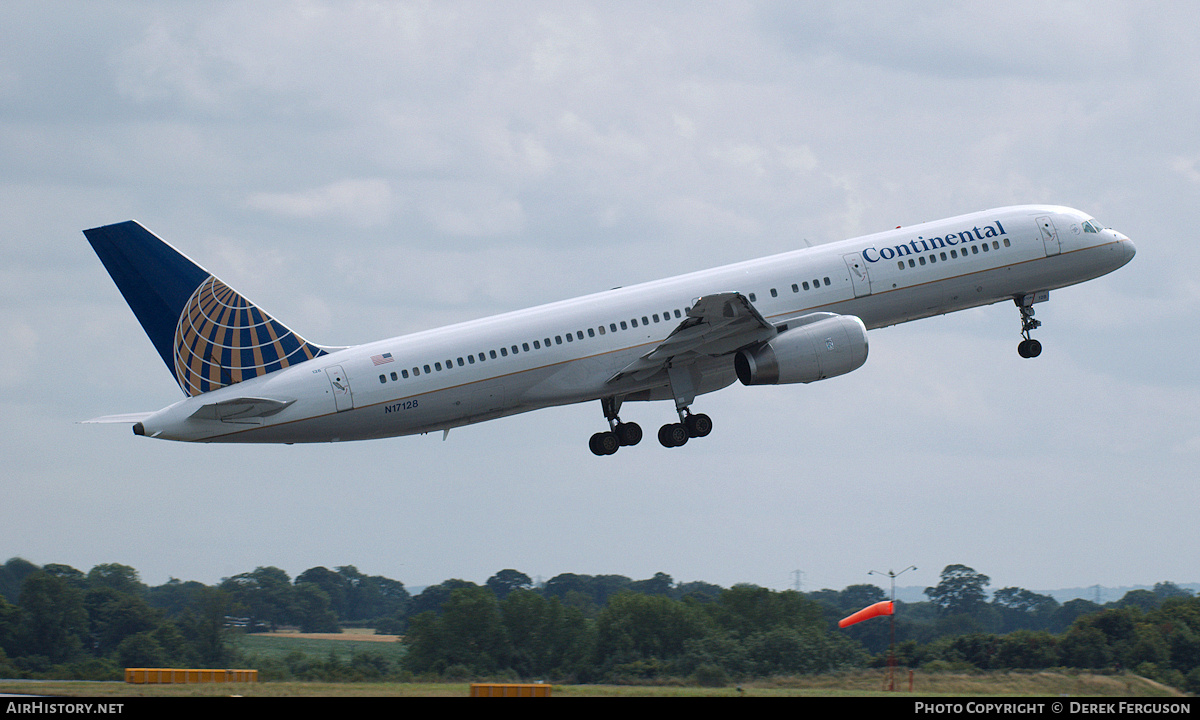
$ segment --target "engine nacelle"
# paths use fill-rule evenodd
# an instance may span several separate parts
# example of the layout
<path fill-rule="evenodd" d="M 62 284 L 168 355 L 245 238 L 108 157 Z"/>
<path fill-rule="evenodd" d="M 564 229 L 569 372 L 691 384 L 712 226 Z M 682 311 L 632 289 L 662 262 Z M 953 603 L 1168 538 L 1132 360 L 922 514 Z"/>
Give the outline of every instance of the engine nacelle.
<path fill-rule="evenodd" d="M 738 379 L 745 385 L 808 383 L 844 374 L 859 368 L 865 363 L 868 352 L 868 343 L 865 326 L 858 317 L 828 313 L 813 313 L 790 323 L 788 329 L 762 345 L 738 351 L 733 361 Z"/>

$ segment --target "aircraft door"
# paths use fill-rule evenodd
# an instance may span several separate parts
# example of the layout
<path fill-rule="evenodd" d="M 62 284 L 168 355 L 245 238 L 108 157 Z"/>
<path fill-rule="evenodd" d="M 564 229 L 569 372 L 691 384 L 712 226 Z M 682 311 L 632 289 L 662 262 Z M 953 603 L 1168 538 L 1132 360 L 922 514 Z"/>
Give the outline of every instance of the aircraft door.
<path fill-rule="evenodd" d="M 1045 247 L 1047 257 L 1059 254 L 1061 250 L 1061 244 L 1051 217 L 1047 216 L 1040 216 L 1037 220 Z"/>
<path fill-rule="evenodd" d="M 341 366 L 335 365 L 324 369 L 331 388 L 337 413 L 354 408 L 352 392 L 346 374 Z"/>
<path fill-rule="evenodd" d="M 863 297 L 871 294 L 871 284 L 868 270 L 865 262 L 861 254 L 857 253 L 843 255 L 844 260 L 849 271 L 855 297 Z"/>

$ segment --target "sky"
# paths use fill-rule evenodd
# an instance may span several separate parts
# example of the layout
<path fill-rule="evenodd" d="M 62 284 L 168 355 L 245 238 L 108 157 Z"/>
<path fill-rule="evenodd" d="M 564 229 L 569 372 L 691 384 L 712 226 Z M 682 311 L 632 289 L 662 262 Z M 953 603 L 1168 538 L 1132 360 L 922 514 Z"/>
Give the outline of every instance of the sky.
<path fill-rule="evenodd" d="M 0 4 L 0 540 L 0 556 L 88 569 L 103 562 L 130 565 L 152 586 L 174 577 L 207 583 L 272 564 L 294 576 L 313 566 L 350 566 L 419 587 L 455 577 L 480 583 L 507 567 L 541 580 L 571 572 L 813 590 L 887 581 L 867 573 L 915 567 L 900 582 L 932 587 L 945 565 L 965 564 L 990 577 L 992 590 L 1200 582 L 1200 405 L 1196 212 L 1200 199 L 1200 50 L 1192 39 L 1200 8 L 1176 2 L 836 3 L 776 2 L 12 2 Z M 324 345 L 349 345 L 976 210 L 1026 202 L 1075 206 L 1134 239 L 1139 255 L 1117 273 L 1059 291 L 1038 308 L 1040 359 L 1018 357 L 1019 313 L 1008 303 L 873 331 L 865 367 L 814 385 L 728 388 L 695 401 L 716 425 L 709 437 L 669 451 L 654 442 L 654 429 L 674 416 L 670 403 L 627 404 L 621 418 L 648 427 L 646 442 L 606 458 L 591 455 L 587 437 L 607 427 L 598 402 L 545 410 L 436 434 L 356 443 L 285 446 L 190 445 L 134 437 L 126 426 L 77 424 L 96 415 L 155 410 L 181 399 L 180 391 L 80 231 L 135 218 L 307 339 Z"/>

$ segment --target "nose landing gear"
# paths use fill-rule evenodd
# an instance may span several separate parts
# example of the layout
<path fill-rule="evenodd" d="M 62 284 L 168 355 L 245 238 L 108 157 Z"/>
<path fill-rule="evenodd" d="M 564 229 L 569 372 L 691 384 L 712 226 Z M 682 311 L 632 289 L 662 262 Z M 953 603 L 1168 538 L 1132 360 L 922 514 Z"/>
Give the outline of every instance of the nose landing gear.
<path fill-rule="evenodd" d="M 1031 337 L 1031 332 L 1043 324 L 1034 318 L 1033 303 L 1048 299 L 1048 293 L 1037 293 L 1013 299 L 1020 312 L 1022 325 L 1022 335 L 1023 339 L 1018 346 L 1018 354 L 1023 358 L 1031 358 L 1038 357 L 1041 353 L 1042 347 L 1039 341 Z"/>

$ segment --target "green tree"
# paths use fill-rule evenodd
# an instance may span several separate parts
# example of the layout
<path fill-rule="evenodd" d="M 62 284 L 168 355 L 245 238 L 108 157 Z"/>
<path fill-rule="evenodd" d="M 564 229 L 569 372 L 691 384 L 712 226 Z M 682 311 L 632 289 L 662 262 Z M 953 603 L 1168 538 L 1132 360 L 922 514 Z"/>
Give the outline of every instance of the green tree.
<path fill-rule="evenodd" d="M 187 641 L 200 667 L 209 668 L 227 667 L 232 659 L 233 653 L 226 639 L 225 619 L 233 606 L 229 593 L 219 588 L 206 587 L 195 594 L 195 602 L 179 615 L 177 622 L 179 632 Z"/>
<path fill-rule="evenodd" d="M 513 569 L 506 569 L 498 572 L 488 579 L 485 584 L 495 595 L 500 600 L 504 600 L 511 592 L 532 588 L 533 584 L 531 579 L 528 575 Z"/>
<path fill-rule="evenodd" d="M 351 620 L 350 604 L 351 580 L 344 574 L 330 570 L 322 566 L 318 566 L 306 570 L 296 577 L 294 583 L 298 587 L 307 584 L 312 585 L 324 592 L 327 597 L 331 609 L 341 620 Z"/>
<path fill-rule="evenodd" d="M 1039 669 L 1053 667 L 1059 664 L 1059 643 L 1057 637 L 1047 632 L 1021 629 L 1001 636 L 995 651 L 994 668 Z"/>
<path fill-rule="evenodd" d="M 23 623 L 18 644 L 18 654 L 43 656 L 51 663 L 62 663 L 79 657 L 85 648 L 88 629 L 88 618 L 83 599 L 83 592 L 60 574 L 52 574 L 43 570 L 27 576 L 22 584 L 19 603 L 23 611 Z"/>
<path fill-rule="evenodd" d="M 580 610 L 566 607 L 558 598 L 546 598 L 531 590 L 518 589 L 509 593 L 500 603 L 502 619 L 510 646 L 510 666 L 519 676 L 528 678 L 552 675 L 558 677 L 575 676 L 586 670 L 584 663 L 591 646 L 590 627 Z"/>
<path fill-rule="evenodd" d="M 140 596 L 126 593 L 102 585 L 89 589 L 84 596 L 84 604 L 88 614 L 90 645 L 96 654 L 107 655 L 115 650 L 127 637 L 155 629 L 162 621 L 161 614 L 149 606 Z"/>
<path fill-rule="evenodd" d="M 296 619 L 302 633 L 341 633 L 336 613 L 332 609 L 329 597 L 321 588 L 314 584 L 308 583 L 303 583 L 296 586 L 293 600 Z"/>
<path fill-rule="evenodd" d="M 235 611 L 250 618 L 250 632 L 268 629 L 275 630 L 280 624 L 297 624 L 295 589 L 285 571 L 275 567 L 258 567 L 253 572 L 240 574 L 223 580 L 219 587 L 228 593 L 234 604 Z"/>
<path fill-rule="evenodd" d="M 596 656 L 601 670 L 612 670 L 621 665 L 647 660 L 670 662 L 681 655 L 689 641 L 701 638 L 705 635 L 708 622 L 702 610 L 697 607 L 658 595 L 645 595 L 627 591 L 615 595 L 600 612 L 596 621 Z"/>
<path fill-rule="evenodd" d="M 985 604 L 986 588 L 990 583 L 990 578 L 967 566 L 958 564 L 946 566 L 941 573 L 939 585 L 925 589 L 924 593 L 939 610 L 942 615 L 968 614 L 977 611 Z"/>
<path fill-rule="evenodd" d="M 97 565 L 90 570 L 87 575 L 87 588 L 92 589 L 106 587 L 127 595 L 141 597 L 145 595 L 148 589 L 140 580 L 137 570 L 129 566 L 114 563 Z"/>
<path fill-rule="evenodd" d="M 441 606 L 441 616 L 426 610 L 410 620 L 410 626 L 404 640 L 407 650 L 404 662 L 406 667 L 414 672 L 444 673 L 452 667 L 459 667 L 472 674 L 494 673 L 509 666 L 511 650 L 497 601 L 493 593 L 485 587 L 473 586 L 456 588 Z"/>
<path fill-rule="evenodd" d="M 39 570 L 37 566 L 21 558 L 14 557 L 9 559 L 0 569 L 0 595 L 13 604 L 18 601 L 21 585 L 27 576 Z"/>
<path fill-rule="evenodd" d="M 401 615 L 407 613 L 411 598 L 403 584 L 398 581 L 381 576 L 369 576 L 360 572 L 353 566 L 344 566 L 336 569 L 348 581 L 347 610 L 344 619 L 355 620 L 364 620 Z"/>

